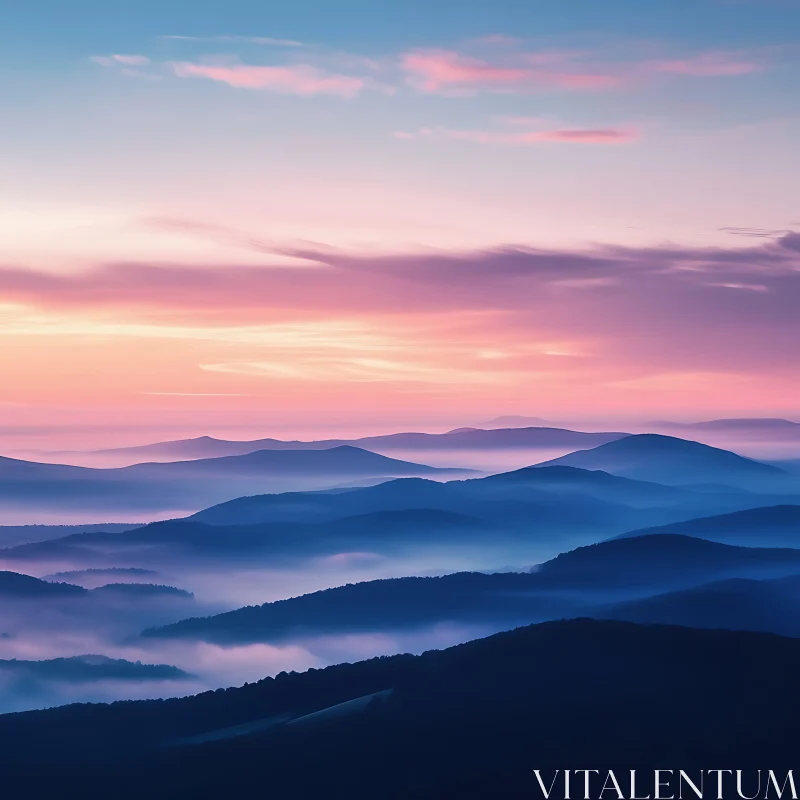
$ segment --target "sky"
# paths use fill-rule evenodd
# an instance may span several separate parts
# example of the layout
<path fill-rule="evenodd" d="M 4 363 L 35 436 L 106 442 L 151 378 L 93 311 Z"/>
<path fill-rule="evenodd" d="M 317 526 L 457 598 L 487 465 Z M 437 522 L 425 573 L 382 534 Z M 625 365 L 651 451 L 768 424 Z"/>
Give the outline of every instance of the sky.
<path fill-rule="evenodd" d="M 0 4 L 0 445 L 41 444 L 66 435 L 75 443 L 144 441 L 173 434 L 309 434 L 326 429 L 448 428 L 511 413 L 570 420 L 761 415 L 800 417 L 797 341 L 800 336 L 800 147 L 800 2 L 793 0 L 353 0 L 28 0 Z"/>

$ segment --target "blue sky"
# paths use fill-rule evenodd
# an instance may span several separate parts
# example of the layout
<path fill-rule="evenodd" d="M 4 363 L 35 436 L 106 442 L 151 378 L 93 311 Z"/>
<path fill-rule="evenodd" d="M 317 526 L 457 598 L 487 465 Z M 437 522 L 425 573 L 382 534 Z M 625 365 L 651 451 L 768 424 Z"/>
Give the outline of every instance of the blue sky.
<path fill-rule="evenodd" d="M 0 400 L 26 420 L 71 408 L 88 415 L 161 414 L 165 396 L 208 398 L 215 414 L 238 402 L 256 414 L 266 396 L 298 415 L 314 392 L 325 392 L 342 414 L 359 404 L 424 415 L 432 408 L 470 407 L 473 418 L 505 412 L 529 413 L 525 398 L 534 391 L 554 414 L 567 403 L 677 410 L 688 396 L 702 396 L 709 411 L 739 401 L 742 412 L 768 400 L 777 414 L 797 395 L 796 358 L 784 344 L 796 334 L 785 306 L 796 294 L 795 266 L 787 266 L 800 222 L 797 182 L 800 171 L 800 3 L 796 0 L 404 0 L 184 1 L 5 0 L 0 37 L 0 368 L 8 379 Z M 518 308 L 517 275 L 503 255 L 518 252 L 564 265 L 586 264 L 586 253 L 603 252 L 604 275 L 580 266 L 578 278 L 542 278 L 534 267 Z M 208 285 L 230 292 L 230 307 L 209 306 Z M 388 270 L 356 281 L 363 258 Z M 471 283 L 461 307 L 436 305 Z M 393 269 L 402 259 L 411 276 L 394 285 Z M 496 295 L 488 278 L 499 263 L 504 271 Z M 443 283 L 452 258 L 469 265 Z M 620 274 L 612 268 L 616 258 L 642 267 Z M 293 281 L 308 274 L 320 279 L 304 292 Z M 54 369 L 53 347 L 72 347 Z M 704 275 L 707 260 L 725 275 Z M 697 283 L 670 284 L 697 273 Z"/>

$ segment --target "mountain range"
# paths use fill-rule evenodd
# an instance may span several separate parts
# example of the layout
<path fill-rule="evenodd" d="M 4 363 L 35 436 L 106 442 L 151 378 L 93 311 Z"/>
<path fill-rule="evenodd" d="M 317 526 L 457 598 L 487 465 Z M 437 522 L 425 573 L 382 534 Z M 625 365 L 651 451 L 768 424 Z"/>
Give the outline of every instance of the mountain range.
<path fill-rule="evenodd" d="M 3 549 L 0 558 L 10 561 L 53 561 L 75 568 L 124 566 L 157 568 L 175 557 L 258 558 L 311 557 L 355 550 L 386 554 L 428 546 L 473 544 L 485 547 L 515 542 L 524 558 L 550 555 L 577 545 L 591 543 L 628 531 L 682 523 L 700 516 L 791 502 L 792 495 L 764 494 L 722 484 L 669 485 L 611 473 L 680 478 L 708 479 L 724 468 L 724 478 L 732 484 L 759 481 L 797 491 L 796 482 L 782 470 L 715 448 L 670 437 L 638 435 L 619 440 L 550 463 L 480 478 L 441 481 L 416 477 L 388 480 L 373 486 L 324 491 L 275 493 L 241 497 L 213 506 L 184 519 L 154 523 L 121 533 L 89 532 Z M 339 470 L 366 464 L 383 471 L 389 461 L 394 471 L 420 471 L 441 478 L 442 472 L 348 447 L 322 451 L 260 451 L 244 456 L 149 465 L 102 471 L 132 477 L 144 472 L 160 485 L 170 487 L 175 474 L 192 479 L 194 491 L 243 479 L 259 485 L 278 469 L 283 480 L 295 473 L 308 480 L 306 470 L 331 460 Z M 568 460 L 609 469 L 586 469 L 563 463 Z"/>
<path fill-rule="evenodd" d="M 800 437 L 800 423 L 780 418 L 732 418 L 695 422 L 691 423 L 662 421 L 653 423 L 653 427 L 660 430 L 676 430 L 690 435 L 694 433 L 716 433 L 757 438 L 766 437 Z"/>
<path fill-rule="evenodd" d="M 723 484 L 746 489 L 771 490 L 797 488 L 788 473 L 780 468 L 743 457 L 729 451 L 692 441 L 658 434 L 637 434 L 587 450 L 581 450 L 547 462 L 540 466 L 569 466 L 592 470 L 602 470 L 620 476 L 672 485 L 714 485 Z"/>
<path fill-rule="evenodd" d="M 733 577 L 766 578 L 800 575 L 800 550 L 736 547 L 678 535 L 661 535 L 612 540 L 566 552 L 526 573 L 459 573 L 438 577 L 417 577 L 363 582 L 203 618 L 190 619 L 142 633 L 147 638 L 186 638 L 226 644 L 275 641 L 331 633 L 375 632 L 443 623 L 471 624 L 488 622 L 509 626 L 565 616 L 591 615 L 612 601 L 686 588 Z"/>
<path fill-rule="evenodd" d="M 700 509 L 737 508 L 759 502 L 760 496 L 727 492 L 719 496 L 563 466 L 529 468 L 482 478 L 441 482 L 418 478 L 396 479 L 370 487 L 336 491 L 274 494 L 240 498 L 207 509 L 186 519 L 158 522 L 120 533 L 89 532 L 0 550 L 0 558 L 8 562 L 57 562 L 74 567 L 159 566 L 182 557 L 240 558 L 304 558 L 356 550 L 384 554 L 443 545 L 491 547 L 513 542 L 528 559 L 539 553 L 553 554 L 568 547 L 597 541 L 634 528 L 693 518 Z M 206 462 L 184 462 L 202 470 Z"/>
<path fill-rule="evenodd" d="M 239 498 L 198 512 L 191 518 L 211 524 L 237 524 L 276 521 L 324 520 L 344 515 L 413 507 L 439 508 L 465 512 L 483 499 L 557 502 L 569 512 L 569 501 L 583 497 L 611 505 L 620 504 L 636 508 L 682 506 L 686 509 L 685 518 L 701 515 L 704 510 L 728 511 L 767 505 L 767 495 L 753 493 L 715 481 L 710 485 L 688 486 L 663 485 L 643 476 L 634 475 L 622 476 L 620 472 L 652 472 L 673 474 L 677 469 L 701 471 L 704 478 L 712 478 L 714 466 L 721 462 L 727 466 L 726 477 L 745 482 L 754 475 L 768 480 L 768 486 L 800 494 L 800 484 L 782 470 L 737 456 L 730 452 L 709 447 L 666 437 L 631 436 L 625 439 L 547 463 L 477 479 L 441 483 L 419 480 L 395 480 L 377 486 L 339 493 L 290 493 Z M 511 505 L 505 512 L 513 518 L 514 509 Z M 589 462 L 584 467 L 566 461 Z"/>
<path fill-rule="evenodd" d="M 0 510 L 26 510 L 32 513 L 85 510 L 94 514 L 174 510 L 193 511 L 206 504 L 219 502 L 255 492 L 329 488 L 342 483 L 405 476 L 453 477 L 470 473 L 464 470 L 445 470 L 395 459 L 350 446 L 339 446 L 324 450 L 302 451 L 256 451 L 245 455 L 163 463 L 144 463 L 122 468 L 102 469 L 30 462 L 0 457 Z"/>
<path fill-rule="evenodd" d="M 440 481 L 469 476 L 470 470 L 439 468 L 397 459 L 349 445 L 338 445 L 322 450 L 259 450 L 241 455 L 159 463 L 143 463 L 111 470 L 0 459 L 0 509 L 37 509 L 39 513 L 85 509 L 94 513 L 146 513 L 175 515 L 246 496 L 374 485 L 402 476 L 428 477 Z M 746 459 L 731 452 L 682 439 L 659 435 L 586 434 L 550 429 L 492 430 L 439 435 L 401 433 L 396 436 L 455 440 L 476 434 L 506 441 L 506 446 L 521 446 L 519 435 L 587 437 L 623 437 L 537 465 L 539 469 L 559 467 L 562 473 L 550 471 L 538 487 L 547 492 L 582 493 L 604 501 L 629 504 L 635 489 L 611 478 L 563 470 L 570 467 L 647 482 L 635 490 L 640 497 L 632 504 L 642 506 L 679 503 L 679 495 L 662 484 L 702 491 L 707 510 L 714 513 L 767 504 L 763 497 L 753 502 L 733 497 L 746 491 L 785 496 L 798 492 L 797 476 L 777 466 Z M 536 490 L 535 471 L 527 468 L 509 473 L 496 481 L 527 483 Z M 695 508 L 701 513 L 699 498 L 695 496 Z M 425 445 L 417 443 L 417 451 L 424 451 Z M 463 511 L 448 505 L 447 510 Z"/>
<path fill-rule="evenodd" d="M 333 449 L 347 445 L 376 452 L 413 451 L 439 451 L 560 448 L 569 449 L 594 446 L 621 438 L 629 434 L 618 432 L 587 433 L 565 429 L 530 425 L 523 427 L 516 425 L 508 428 L 464 428 L 438 434 L 411 432 L 347 439 L 332 439 L 312 441 L 290 441 L 268 438 L 243 441 L 228 440 L 205 436 L 190 439 L 161 442 L 147 445 L 86 452 L 80 454 L 120 458 L 127 461 L 205 459 L 248 454 L 259 450 L 296 451 Z M 56 456 L 77 455 L 74 451 L 50 454 Z"/>

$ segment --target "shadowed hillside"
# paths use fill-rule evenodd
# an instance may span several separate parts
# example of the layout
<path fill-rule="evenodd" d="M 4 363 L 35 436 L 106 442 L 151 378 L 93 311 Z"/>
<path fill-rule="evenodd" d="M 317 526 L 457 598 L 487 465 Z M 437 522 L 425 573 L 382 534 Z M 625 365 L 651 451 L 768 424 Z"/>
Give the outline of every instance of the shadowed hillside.
<path fill-rule="evenodd" d="M 760 631 L 795 637 L 800 636 L 800 576 L 790 576 L 771 580 L 731 579 L 677 592 L 672 592 L 626 603 L 595 612 L 592 616 L 643 623 L 655 623 L 685 625 L 693 627 Z"/>
<path fill-rule="evenodd" d="M 577 620 L 528 627 L 422 656 L 397 656 L 267 679 L 247 686 L 178 700 L 78 706 L 0 717 L 0 735 L 7 744 L 0 756 L 6 789 L 24 786 L 32 795 L 45 796 L 57 788 L 58 796 L 188 798 L 246 795 L 265 783 L 280 798 L 438 798 L 535 797 L 534 768 L 550 776 L 567 764 L 597 764 L 604 769 L 709 769 L 708 764 L 732 763 L 744 768 L 790 769 L 795 762 L 795 743 L 800 732 L 795 710 L 799 700 L 800 641 L 759 634 Z M 340 705 L 337 713 L 309 714 Z M 363 697 L 368 702 L 338 705 Z"/>

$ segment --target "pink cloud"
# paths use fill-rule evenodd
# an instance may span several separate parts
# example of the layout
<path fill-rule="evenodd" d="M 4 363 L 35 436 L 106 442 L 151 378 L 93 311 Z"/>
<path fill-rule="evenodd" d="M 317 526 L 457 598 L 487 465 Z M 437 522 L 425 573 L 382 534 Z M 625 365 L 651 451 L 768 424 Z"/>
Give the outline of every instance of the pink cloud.
<path fill-rule="evenodd" d="M 402 65 L 405 70 L 420 78 L 422 87 L 428 91 L 437 91 L 443 88 L 456 85 L 485 86 L 500 86 L 521 82 L 526 76 L 525 69 L 497 67 L 479 59 L 465 57 L 453 52 L 433 51 L 406 54 L 403 58 Z"/>
<path fill-rule="evenodd" d="M 556 63 L 564 59 L 563 54 L 550 54 L 540 63 L 531 63 L 528 57 L 508 63 L 494 64 L 482 59 L 466 56 L 452 51 L 431 50 L 406 53 L 402 59 L 402 67 L 410 76 L 413 83 L 426 92 L 487 90 L 492 91 L 523 91 L 552 88 L 579 89 L 600 89 L 619 84 L 619 78 L 609 73 L 598 71 L 574 70 L 556 67 Z"/>
<path fill-rule="evenodd" d="M 171 65 L 175 73 L 180 78 L 202 78 L 226 84 L 233 87 L 301 95 L 325 94 L 346 97 L 355 97 L 365 86 L 365 81 L 357 77 L 333 73 L 308 65 L 276 66 L 254 66 L 242 64 L 203 64 L 188 62 L 179 62 Z"/>
<path fill-rule="evenodd" d="M 639 138 L 638 131 L 631 129 L 597 128 L 599 129 L 568 129 L 533 131 L 518 133 L 510 133 L 494 131 L 475 131 L 447 130 L 443 131 L 444 135 L 452 138 L 486 144 L 498 144 L 529 145 L 547 143 L 604 144 L 604 145 L 628 143 Z"/>
<path fill-rule="evenodd" d="M 421 409 L 438 398 L 451 411 L 455 397 L 489 403 L 536 394 L 558 408 L 565 402 L 593 408 L 632 408 L 645 397 L 678 404 L 701 396 L 716 404 L 722 393 L 754 407 L 770 396 L 777 404 L 800 390 L 796 367 L 800 289 L 800 234 L 788 234 L 747 247 L 596 247 L 583 250 L 550 250 L 513 247 L 474 252 L 350 253 L 307 244 L 270 249 L 254 240 L 251 246 L 264 254 L 265 266 L 240 268 L 126 264 L 71 274 L 0 268 L 0 296 L 23 307 L 4 323 L 5 335 L 43 343 L 37 347 L 0 349 L 9 385 L 30 375 L 34 354 L 44 377 L 53 363 L 52 341 L 119 336 L 119 347 L 112 350 L 115 375 L 90 365 L 76 348 L 70 374 L 59 368 L 51 382 L 29 387 L 28 397 L 77 392 L 76 398 L 122 397 L 145 371 L 151 381 L 162 371 L 171 392 L 246 394 L 257 398 L 263 384 L 276 408 L 306 408 L 318 398 L 307 382 L 315 380 L 333 409 L 352 409 L 355 402 L 399 410 L 416 391 Z M 270 267 L 269 252 L 305 260 L 304 267 Z M 66 373 L 77 377 L 69 384 L 62 381 Z M 58 358 L 73 358 L 65 347 Z M 181 382 L 173 382 L 180 363 Z"/>
<path fill-rule="evenodd" d="M 63 274 L 0 267 L 0 292 L 7 301 L 57 309 L 102 307 L 178 311 L 236 321 L 262 319 L 266 309 L 312 315 L 395 312 L 400 313 L 528 308 L 546 289 L 560 295 L 571 288 L 566 282 L 603 280 L 603 285 L 639 290 L 657 286 L 656 298 L 670 286 L 699 299 L 697 310 L 711 316 L 716 303 L 708 301 L 709 283 L 749 285 L 765 285 L 777 303 L 786 303 L 786 318 L 796 322 L 796 302 L 800 302 L 800 234 L 789 233 L 775 240 L 759 240 L 758 246 L 743 248 L 645 248 L 601 247 L 580 251 L 552 251 L 512 247 L 468 253 L 447 253 L 361 255 L 315 246 L 271 247 L 252 238 L 251 247 L 264 254 L 266 265 L 260 268 L 198 267 L 145 264 L 115 264 L 82 273 Z M 268 266 L 270 253 L 302 259 L 307 266 L 293 268 Z M 206 239 L 207 233 L 198 225 L 197 236 Z"/>
<path fill-rule="evenodd" d="M 401 66 L 408 76 L 410 83 L 423 91 L 434 93 L 472 93 L 480 91 L 505 92 L 521 92 L 552 89 L 593 91 L 606 89 L 658 74 L 701 77 L 740 76 L 763 70 L 768 64 L 768 53 L 712 51 L 674 58 L 636 59 L 604 61 L 591 52 L 564 50 L 548 50 L 536 52 L 523 52 L 517 49 L 496 51 L 489 57 L 479 57 L 455 51 L 430 49 L 407 52 L 402 58 Z M 484 43 L 492 41 L 491 37 L 480 41 Z"/>

